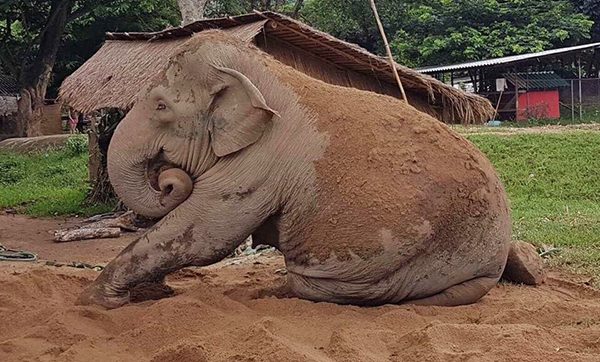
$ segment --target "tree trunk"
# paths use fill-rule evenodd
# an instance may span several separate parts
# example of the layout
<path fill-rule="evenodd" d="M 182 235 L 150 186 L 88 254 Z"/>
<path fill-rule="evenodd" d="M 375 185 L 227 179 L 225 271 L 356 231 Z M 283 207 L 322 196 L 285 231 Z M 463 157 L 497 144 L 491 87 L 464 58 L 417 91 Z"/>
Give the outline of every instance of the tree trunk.
<path fill-rule="evenodd" d="M 61 38 L 73 5 L 73 0 L 54 0 L 51 4 L 50 13 L 45 27 L 40 35 L 40 45 L 36 56 L 32 63 L 25 67 L 21 77 L 22 88 L 20 94 L 21 97 L 18 102 L 18 114 L 17 118 L 18 124 L 17 129 L 20 136 L 37 136 L 41 135 L 42 110 L 47 89 L 59 47 Z"/>
<path fill-rule="evenodd" d="M 102 115 L 100 119 L 94 118 L 92 121 L 89 137 L 89 162 L 88 164 L 89 178 L 92 188 L 88 196 L 88 201 L 93 202 L 108 202 L 115 198 L 114 191 L 110 183 L 107 170 L 107 153 L 109 144 L 114 130 L 125 114 L 123 111 L 112 109 L 106 109 L 102 111 Z"/>
<path fill-rule="evenodd" d="M 47 81 L 33 88 L 23 88 L 20 92 L 20 97 L 17 104 L 18 108 L 17 119 L 17 134 L 21 137 L 29 136 L 29 137 L 42 135 L 41 129 L 42 117 L 43 119 L 42 111 L 45 97 L 45 93 L 48 83 Z"/>
<path fill-rule="evenodd" d="M 177 0 L 180 10 L 182 17 L 182 25 L 186 25 L 188 24 L 202 19 L 204 15 L 204 11 L 208 0 Z"/>
<path fill-rule="evenodd" d="M 292 14 L 292 18 L 297 19 L 301 9 L 302 9 L 303 5 L 303 0 L 297 0 Z"/>
<path fill-rule="evenodd" d="M 249 12 L 253 12 L 252 11 L 257 9 L 257 1 L 259 0 L 251 0 L 250 3 L 250 8 L 248 10 Z"/>

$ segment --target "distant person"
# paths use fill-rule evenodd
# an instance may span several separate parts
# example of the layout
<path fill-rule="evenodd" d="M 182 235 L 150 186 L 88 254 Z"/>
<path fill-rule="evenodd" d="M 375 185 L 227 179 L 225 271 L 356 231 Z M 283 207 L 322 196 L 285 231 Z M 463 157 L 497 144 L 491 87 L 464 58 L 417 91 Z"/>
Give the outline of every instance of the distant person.
<path fill-rule="evenodd" d="M 71 109 L 69 109 L 69 122 L 68 120 L 69 128 L 69 133 L 72 134 L 78 133 L 77 132 L 79 121 L 79 116 L 81 116 L 80 112 L 74 111 L 74 116 L 71 112 Z"/>

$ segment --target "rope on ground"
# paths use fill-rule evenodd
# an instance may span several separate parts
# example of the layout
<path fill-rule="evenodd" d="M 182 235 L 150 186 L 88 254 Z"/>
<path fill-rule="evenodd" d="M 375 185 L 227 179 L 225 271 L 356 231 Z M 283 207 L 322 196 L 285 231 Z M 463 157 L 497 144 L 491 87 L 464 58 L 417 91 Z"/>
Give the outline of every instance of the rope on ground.
<path fill-rule="evenodd" d="M 26 251 L 8 249 L 1 244 L 0 245 L 0 261 L 17 262 L 34 262 L 38 261 L 37 254 Z M 77 261 L 69 262 L 45 261 L 45 265 L 49 266 L 62 267 L 64 266 L 82 269 L 88 269 L 96 271 L 101 271 L 105 268 L 100 265 L 94 265 Z"/>
<path fill-rule="evenodd" d="M 64 263 L 53 261 L 47 261 L 46 260 L 45 265 L 49 266 L 62 267 L 64 266 L 82 269 L 88 269 L 96 271 L 101 271 L 105 268 L 104 267 L 100 265 L 94 265 L 86 263 L 80 262 L 76 262 Z"/>
<path fill-rule="evenodd" d="M 4 246 L 0 244 L 0 261 L 14 261 L 29 262 L 33 262 L 37 261 L 37 255 L 33 253 L 25 251 L 14 250 L 5 248 Z"/>

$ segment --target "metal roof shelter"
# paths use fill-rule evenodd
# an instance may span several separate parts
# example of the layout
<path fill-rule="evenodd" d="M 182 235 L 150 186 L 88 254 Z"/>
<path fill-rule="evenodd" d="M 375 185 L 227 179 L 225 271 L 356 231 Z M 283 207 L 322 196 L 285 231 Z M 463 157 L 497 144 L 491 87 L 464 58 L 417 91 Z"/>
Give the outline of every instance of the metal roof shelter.
<path fill-rule="evenodd" d="M 569 83 L 552 71 L 547 71 L 545 72 L 515 73 L 508 73 L 503 75 L 506 79 L 516 86 L 521 89 L 552 89 L 569 87 Z"/>
<path fill-rule="evenodd" d="M 532 60 L 541 58 L 567 54 L 591 49 L 600 48 L 600 42 L 596 43 L 593 43 L 569 47 L 555 49 L 532 53 L 496 58 L 478 61 L 475 61 L 450 65 L 426 67 L 417 69 L 417 71 L 426 74 L 430 74 L 454 71 L 497 66 L 507 66 Z"/>
<path fill-rule="evenodd" d="M 530 91 L 546 89 L 560 89 L 560 104 L 564 111 L 570 111 L 573 121 L 575 117 L 575 108 L 579 109 L 579 118 L 582 119 L 584 98 L 591 99 L 590 94 L 597 94 L 599 97 L 585 107 L 598 107 L 600 103 L 600 86 L 596 86 L 589 82 L 583 87 L 584 81 L 583 77 L 582 58 L 586 51 L 600 49 L 600 42 L 592 43 L 537 52 L 469 62 L 449 65 L 430 66 L 417 69 L 419 73 L 430 75 L 453 86 L 472 88 L 473 92 L 486 97 L 491 103 L 496 105 L 496 116 L 506 120 L 507 114 L 517 114 L 520 108 L 520 95 Z M 512 84 L 511 89 L 500 89 L 499 85 L 507 80 Z M 563 76 L 571 72 L 570 81 L 565 81 L 553 72 L 557 71 Z M 590 80 L 588 73 L 586 81 Z"/>

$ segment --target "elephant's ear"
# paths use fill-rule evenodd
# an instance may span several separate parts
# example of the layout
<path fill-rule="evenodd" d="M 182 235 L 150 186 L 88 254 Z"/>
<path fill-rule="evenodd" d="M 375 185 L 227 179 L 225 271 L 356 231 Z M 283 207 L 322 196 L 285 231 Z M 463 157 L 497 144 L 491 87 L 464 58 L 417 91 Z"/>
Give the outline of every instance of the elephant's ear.
<path fill-rule="evenodd" d="M 214 66 L 220 72 L 223 82 L 210 92 L 213 96 L 209 111 L 209 131 L 211 135 L 211 141 L 213 150 L 217 156 L 221 157 L 240 150 L 256 142 L 261 137 L 268 123 L 276 112 L 267 106 L 263 96 L 253 83 L 241 73 L 232 69 Z"/>

